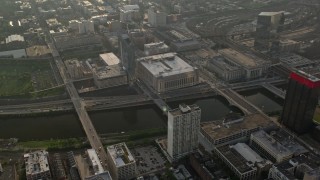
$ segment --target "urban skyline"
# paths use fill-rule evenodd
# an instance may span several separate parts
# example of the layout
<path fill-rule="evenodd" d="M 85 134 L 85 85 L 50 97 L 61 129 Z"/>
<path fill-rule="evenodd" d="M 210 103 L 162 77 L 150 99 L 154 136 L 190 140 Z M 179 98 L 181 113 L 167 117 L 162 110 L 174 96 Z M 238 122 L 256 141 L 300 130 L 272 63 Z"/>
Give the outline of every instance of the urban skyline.
<path fill-rule="evenodd" d="M 320 82 L 320 55 L 318 50 L 320 46 L 320 2 L 316 0 L 212 0 L 165 0 L 161 1 L 147 0 L 110 1 L 106 0 L 24 0 L 20 1 L 0 0 L 0 180 L 23 179 L 32 180 L 41 179 L 102 180 L 153 179 L 238 179 L 243 180 L 268 179 L 320 179 L 320 108 L 319 104 Z"/>

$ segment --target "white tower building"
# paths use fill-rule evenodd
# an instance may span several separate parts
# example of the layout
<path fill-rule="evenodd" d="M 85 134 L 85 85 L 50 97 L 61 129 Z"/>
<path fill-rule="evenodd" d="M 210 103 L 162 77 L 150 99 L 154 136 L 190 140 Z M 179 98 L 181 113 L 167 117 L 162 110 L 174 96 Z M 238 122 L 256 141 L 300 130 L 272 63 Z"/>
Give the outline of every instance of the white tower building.
<path fill-rule="evenodd" d="M 180 104 L 178 109 L 170 110 L 168 113 L 168 141 L 167 150 L 173 161 L 177 160 L 181 157 L 193 152 L 198 148 L 198 136 L 200 128 L 201 113 L 201 109 L 196 105 L 192 105 L 188 106 L 184 104 Z"/>

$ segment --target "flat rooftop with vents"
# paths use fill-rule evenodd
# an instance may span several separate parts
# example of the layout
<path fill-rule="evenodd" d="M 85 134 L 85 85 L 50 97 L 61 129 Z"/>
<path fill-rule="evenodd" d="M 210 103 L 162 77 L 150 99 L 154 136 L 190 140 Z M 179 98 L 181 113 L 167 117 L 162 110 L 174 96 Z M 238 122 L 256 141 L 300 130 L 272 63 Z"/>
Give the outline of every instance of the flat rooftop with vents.
<path fill-rule="evenodd" d="M 148 70 L 152 73 L 152 75 L 157 77 L 161 76 L 163 76 L 161 77 L 174 75 L 188 72 L 192 72 L 197 68 L 195 68 L 191 66 L 179 57 L 174 53 L 164 53 L 166 54 L 162 54 L 144 57 L 137 60 L 138 61 Z"/>
<path fill-rule="evenodd" d="M 112 145 L 107 147 L 107 150 L 108 152 L 111 156 L 113 161 L 116 166 L 116 167 L 120 167 L 126 165 L 126 164 L 135 163 L 135 160 L 131 153 L 127 147 L 125 143 L 120 143 L 118 144 Z"/>
<path fill-rule="evenodd" d="M 201 123 L 200 131 L 212 144 L 217 145 L 224 144 L 240 138 L 249 137 L 251 133 L 257 131 L 261 128 L 265 128 L 270 127 L 274 125 L 272 121 L 271 121 L 265 117 L 259 114 L 254 114 L 248 116 L 229 119 L 227 119 L 219 121 L 213 121 L 209 122 Z"/>

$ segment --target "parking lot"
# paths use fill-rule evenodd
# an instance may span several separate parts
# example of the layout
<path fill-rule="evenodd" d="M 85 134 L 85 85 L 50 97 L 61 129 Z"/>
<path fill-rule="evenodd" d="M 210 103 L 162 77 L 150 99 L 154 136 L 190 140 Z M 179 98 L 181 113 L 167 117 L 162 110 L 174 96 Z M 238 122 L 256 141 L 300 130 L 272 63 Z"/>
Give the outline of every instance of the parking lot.
<path fill-rule="evenodd" d="M 153 146 L 147 146 L 143 147 L 137 147 L 131 150 L 132 153 L 136 160 L 137 164 L 138 175 L 139 174 L 144 174 L 144 173 L 152 171 L 153 172 L 161 169 L 165 167 L 166 160 L 162 155 L 160 152 L 158 152 L 157 148 Z"/>

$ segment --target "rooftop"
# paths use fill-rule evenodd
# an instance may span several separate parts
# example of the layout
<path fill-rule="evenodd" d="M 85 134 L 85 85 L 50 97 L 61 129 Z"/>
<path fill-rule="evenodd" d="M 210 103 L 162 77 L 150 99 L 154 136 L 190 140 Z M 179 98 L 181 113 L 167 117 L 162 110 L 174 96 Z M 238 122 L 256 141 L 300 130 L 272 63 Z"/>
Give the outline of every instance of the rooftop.
<path fill-rule="evenodd" d="M 195 68 L 191 66 L 179 57 L 174 53 L 164 53 L 166 54 L 162 54 L 144 57 L 137 59 L 145 68 L 149 70 L 149 72 L 153 74 L 153 76 L 158 77 L 163 77 L 175 75 L 183 73 L 193 72 L 197 68 Z"/>
<path fill-rule="evenodd" d="M 108 171 L 98 174 L 88 177 L 85 178 L 85 180 L 112 180 L 112 179 L 109 172 Z"/>
<path fill-rule="evenodd" d="M 11 35 L 9 36 L 5 39 L 6 43 L 7 44 L 15 41 L 19 41 L 24 42 L 25 40 L 23 36 L 15 34 L 16 35 Z"/>
<path fill-rule="evenodd" d="M 320 79 L 308 73 L 301 70 L 296 70 L 295 73 L 296 74 L 310 81 L 315 82 L 319 82 L 320 80 Z"/>
<path fill-rule="evenodd" d="M 259 141 L 259 142 L 264 144 L 264 147 L 268 148 L 269 150 L 270 151 L 280 156 L 287 157 L 291 155 L 293 155 L 293 151 L 292 153 L 288 148 L 281 144 L 275 139 L 264 131 L 262 130 L 255 132 L 250 135 Z"/>
<path fill-rule="evenodd" d="M 233 61 L 233 62 L 245 67 L 250 68 L 252 68 L 264 66 L 264 65 L 270 63 L 257 57 L 252 54 L 245 54 L 230 48 L 226 48 L 228 49 L 223 49 L 219 51 L 220 54 L 226 58 Z"/>
<path fill-rule="evenodd" d="M 100 56 L 100 57 L 105 63 L 106 64 L 109 66 L 119 64 L 120 62 L 119 58 L 113 53 L 105 53 L 103 54 L 98 55 Z"/>
<path fill-rule="evenodd" d="M 122 76 L 126 75 L 126 74 L 122 67 L 118 64 L 117 65 L 113 65 L 100 68 L 99 68 L 94 71 L 94 75 L 100 80 L 104 79 L 118 76 Z"/>
<path fill-rule="evenodd" d="M 233 150 L 232 146 L 226 145 L 218 147 L 217 146 L 217 150 L 222 154 L 223 154 L 224 158 L 226 158 L 239 172 L 243 173 L 248 172 L 254 170 L 256 170 L 256 168 L 251 165 L 253 164 L 248 164 L 246 159 L 234 149 Z"/>
<path fill-rule="evenodd" d="M 223 138 L 236 134 L 245 130 L 248 130 L 253 129 L 259 127 L 265 127 L 273 124 L 272 123 L 272 122 L 263 116 L 259 114 L 251 114 L 253 115 L 246 116 L 245 115 L 244 120 L 237 122 L 238 123 L 229 124 L 225 126 L 223 125 L 223 121 L 216 121 L 206 122 L 201 124 L 201 129 L 207 133 L 211 138 L 215 140 Z"/>
<path fill-rule="evenodd" d="M 87 152 L 91 162 L 93 166 L 97 166 L 98 168 L 96 173 L 95 171 L 95 174 L 99 174 L 104 172 L 104 170 L 101 164 L 97 154 L 95 150 L 93 149 L 88 149 Z"/>
<path fill-rule="evenodd" d="M 289 179 L 296 179 L 295 174 L 291 172 L 296 172 L 292 169 L 295 167 L 300 167 L 305 168 L 305 172 L 311 172 L 311 174 L 313 170 L 318 168 L 314 161 L 306 156 L 302 155 L 283 162 L 278 164 L 273 165 L 284 175 Z"/>
<path fill-rule="evenodd" d="M 24 155 L 25 162 L 26 168 L 26 174 L 36 174 L 48 171 L 51 169 L 49 169 L 48 156 L 48 152 L 43 150 L 39 150 L 41 151 L 36 151 L 31 153 L 25 154 Z"/>
<path fill-rule="evenodd" d="M 272 16 L 284 13 L 283 11 L 278 11 L 280 12 L 262 12 L 258 15 L 261 16 Z"/>
<path fill-rule="evenodd" d="M 200 110 L 199 106 L 198 106 L 195 104 L 191 105 L 181 104 L 178 106 L 180 107 L 169 111 L 168 113 L 173 115 L 174 116 L 181 115 L 189 112 L 196 111 Z"/>
<path fill-rule="evenodd" d="M 139 6 L 137 5 L 125 5 L 121 7 L 120 6 L 120 11 L 124 12 L 139 11 Z"/>
<path fill-rule="evenodd" d="M 144 48 L 146 49 L 153 48 L 160 48 L 161 49 L 166 48 L 170 48 L 163 42 L 156 42 L 154 43 L 144 44 Z"/>
<path fill-rule="evenodd" d="M 116 167 L 120 167 L 128 164 L 135 163 L 135 159 L 133 157 L 131 153 L 127 147 L 125 143 L 120 143 L 118 144 L 112 145 L 107 147 L 107 150 L 110 155 L 111 155 L 113 162 L 116 166 Z"/>
<path fill-rule="evenodd" d="M 304 153 L 308 152 L 308 150 L 297 142 L 292 136 L 283 130 L 279 129 L 281 130 L 276 131 L 272 131 L 270 134 L 274 139 L 284 146 L 289 150 L 294 153 L 295 156 L 297 156 Z"/>
<path fill-rule="evenodd" d="M 288 66 L 296 68 L 298 67 L 307 66 L 315 64 L 315 62 L 296 54 L 284 53 L 282 54 L 281 54 L 279 58 L 281 63 L 283 63 L 287 65 Z"/>
<path fill-rule="evenodd" d="M 214 57 L 208 61 L 208 62 L 212 64 L 217 65 L 221 68 L 227 71 L 241 70 L 239 69 L 241 69 L 239 65 L 235 64 L 231 64 L 226 62 L 224 57 L 220 56 L 215 56 L 217 57 Z"/>
<path fill-rule="evenodd" d="M 254 151 L 246 144 L 244 143 L 238 143 L 231 147 L 234 149 L 240 154 L 248 161 L 252 162 L 253 163 L 260 162 L 264 161 L 264 159 Z"/>

